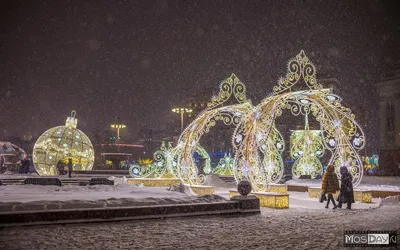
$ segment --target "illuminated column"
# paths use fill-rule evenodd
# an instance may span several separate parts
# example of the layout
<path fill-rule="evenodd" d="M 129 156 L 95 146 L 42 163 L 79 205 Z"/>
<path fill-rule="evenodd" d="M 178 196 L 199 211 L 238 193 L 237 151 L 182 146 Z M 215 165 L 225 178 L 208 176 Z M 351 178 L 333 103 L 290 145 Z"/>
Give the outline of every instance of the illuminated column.
<path fill-rule="evenodd" d="M 194 110 L 187 108 L 180 107 L 172 109 L 173 112 L 178 113 L 180 114 L 181 120 L 181 131 L 183 131 L 184 119 L 184 114 L 186 113 L 190 113 Z"/>

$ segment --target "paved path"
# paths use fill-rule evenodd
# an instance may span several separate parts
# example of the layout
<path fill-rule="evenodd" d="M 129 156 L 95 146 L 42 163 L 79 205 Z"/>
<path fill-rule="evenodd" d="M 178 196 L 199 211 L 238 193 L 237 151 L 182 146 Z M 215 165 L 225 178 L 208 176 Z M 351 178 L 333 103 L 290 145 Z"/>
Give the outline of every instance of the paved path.
<path fill-rule="evenodd" d="M 400 205 L 395 206 L 384 206 L 378 209 L 360 210 L 344 210 L 292 208 L 284 210 L 262 209 L 262 214 L 248 217 L 222 217 L 178 218 L 172 219 L 90 224 L 60 225 L 35 227 L 9 228 L 0 230 L 0 245 L 2 249 L 117 249 L 247 249 L 342 249 L 343 230 L 397 230 L 400 234 Z"/>

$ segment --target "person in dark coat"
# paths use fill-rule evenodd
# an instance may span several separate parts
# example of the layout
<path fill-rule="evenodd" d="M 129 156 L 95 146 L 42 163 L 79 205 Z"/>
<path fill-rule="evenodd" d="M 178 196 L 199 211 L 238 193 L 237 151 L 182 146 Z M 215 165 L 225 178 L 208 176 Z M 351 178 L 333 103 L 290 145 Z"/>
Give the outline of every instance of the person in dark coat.
<path fill-rule="evenodd" d="M 340 193 L 337 200 L 338 200 L 338 207 L 342 209 L 342 203 L 347 203 L 347 209 L 351 209 L 351 203 L 354 203 L 354 196 L 352 180 L 352 176 L 348 171 L 347 167 L 345 166 L 340 167 L 341 181 Z"/>
<path fill-rule="evenodd" d="M 69 161 L 67 165 L 68 167 L 69 178 L 71 178 L 71 174 L 73 170 L 73 165 L 72 160 L 73 159 L 69 158 Z"/>
<path fill-rule="evenodd" d="M 331 200 L 334 207 L 332 208 L 335 209 L 337 208 L 335 201 L 332 195 L 338 191 L 339 191 L 339 182 L 336 174 L 334 170 L 334 166 L 332 165 L 328 165 L 328 166 L 322 180 L 322 188 L 323 192 L 328 195 L 327 203 L 325 207 L 325 208 L 329 208 L 329 204 Z"/>

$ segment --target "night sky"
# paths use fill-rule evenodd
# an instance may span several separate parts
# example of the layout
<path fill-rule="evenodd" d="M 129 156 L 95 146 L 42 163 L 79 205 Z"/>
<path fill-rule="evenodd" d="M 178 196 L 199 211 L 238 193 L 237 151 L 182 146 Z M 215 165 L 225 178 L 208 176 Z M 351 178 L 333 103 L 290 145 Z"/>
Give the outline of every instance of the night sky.
<path fill-rule="evenodd" d="M 64 124 L 72 109 L 77 110 L 78 128 L 91 136 L 107 129 L 118 115 L 129 127 L 121 133 L 126 138 L 137 139 L 141 128 L 159 128 L 172 119 L 179 123 L 179 116 L 171 112 L 172 107 L 197 91 L 210 86 L 218 90 L 219 82 L 234 73 L 246 84 L 249 96 L 255 105 L 271 91 L 279 78 L 285 74 L 287 61 L 303 49 L 316 66 L 318 75 L 329 75 L 339 79 L 338 92 L 344 99 L 344 104 L 359 113 L 364 112 L 361 123 L 374 150 L 378 148 L 378 101 L 374 85 L 384 71 L 400 68 L 400 23 L 396 11 L 395 1 L 214 1 L 109 1 L 9 1 L 1 7 L 0 66 L 0 137 L 31 135 L 35 138 L 51 127 Z"/>

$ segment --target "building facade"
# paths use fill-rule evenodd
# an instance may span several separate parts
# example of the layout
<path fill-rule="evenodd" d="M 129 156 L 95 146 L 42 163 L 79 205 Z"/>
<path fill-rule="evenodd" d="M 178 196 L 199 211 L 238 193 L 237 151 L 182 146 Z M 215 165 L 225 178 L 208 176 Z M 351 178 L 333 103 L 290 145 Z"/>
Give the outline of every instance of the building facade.
<path fill-rule="evenodd" d="M 377 84 L 377 88 L 379 96 L 380 116 L 380 168 L 385 170 L 391 174 L 400 175 L 400 70 L 394 71 L 382 74 L 381 81 Z"/>

